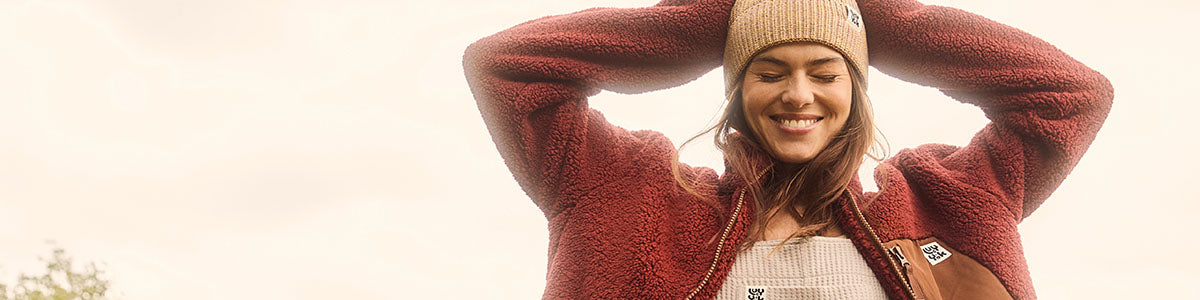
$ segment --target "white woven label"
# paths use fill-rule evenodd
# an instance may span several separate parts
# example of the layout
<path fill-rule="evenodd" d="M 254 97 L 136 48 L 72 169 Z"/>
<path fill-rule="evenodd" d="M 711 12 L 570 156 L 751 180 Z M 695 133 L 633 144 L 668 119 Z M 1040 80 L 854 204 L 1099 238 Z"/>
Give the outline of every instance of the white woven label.
<path fill-rule="evenodd" d="M 763 300 L 767 299 L 766 296 L 767 292 L 767 288 L 762 286 L 746 286 L 746 296 L 742 299 L 751 300 Z"/>
<path fill-rule="evenodd" d="M 951 254 L 950 252 L 936 242 L 933 242 L 928 244 L 920 246 L 925 258 L 929 261 L 931 265 L 935 265 L 947 259 Z"/>
<path fill-rule="evenodd" d="M 850 24 L 855 28 L 861 30 L 863 26 L 862 18 L 859 12 L 849 5 L 845 5 L 846 17 L 846 22 Z"/>

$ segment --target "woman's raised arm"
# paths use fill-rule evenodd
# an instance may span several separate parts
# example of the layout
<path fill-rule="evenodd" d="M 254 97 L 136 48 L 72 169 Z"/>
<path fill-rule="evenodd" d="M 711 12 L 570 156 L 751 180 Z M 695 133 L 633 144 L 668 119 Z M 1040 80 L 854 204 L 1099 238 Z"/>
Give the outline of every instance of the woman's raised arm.
<path fill-rule="evenodd" d="M 931 144 L 898 153 L 891 164 L 907 175 L 925 177 L 906 181 L 931 188 L 951 182 L 964 183 L 977 189 L 970 190 L 953 188 L 964 194 L 986 195 L 999 200 L 1020 220 L 1030 215 L 1059 185 L 1079 160 L 1095 137 L 1110 109 L 1113 97 L 1112 86 L 1105 77 L 1068 56 L 1053 46 L 1025 32 L 958 9 L 928 5 L 911 0 L 858 0 L 866 26 L 871 64 L 886 74 L 911 82 L 937 88 L 954 99 L 980 107 L 991 121 L 964 147 Z"/>
<path fill-rule="evenodd" d="M 731 0 L 666 0 L 652 7 L 627 9 L 595 8 L 565 15 L 545 17 L 524 23 L 480 40 L 469 47 L 464 56 L 465 73 L 484 120 L 504 160 L 521 186 L 549 218 L 587 198 L 598 189 L 637 183 L 646 179 L 647 169 L 667 166 L 674 149 L 669 140 L 657 132 L 645 131 L 629 132 L 606 122 L 600 113 L 587 107 L 587 98 L 603 89 L 617 92 L 634 93 L 673 87 L 693 80 L 720 65 Z"/>

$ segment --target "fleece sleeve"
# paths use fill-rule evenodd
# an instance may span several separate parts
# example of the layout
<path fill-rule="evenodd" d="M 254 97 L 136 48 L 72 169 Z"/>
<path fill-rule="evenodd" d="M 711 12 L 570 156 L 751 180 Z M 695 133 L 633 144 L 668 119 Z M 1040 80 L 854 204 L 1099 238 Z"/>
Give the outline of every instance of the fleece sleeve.
<path fill-rule="evenodd" d="M 548 218 L 578 203 L 590 190 L 627 184 L 636 184 L 649 166 L 645 161 L 667 161 L 676 149 L 659 133 L 651 131 L 628 131 L 608 123 L 598 111 L 588 108 L 587 98 L 603 90 L 625 93 L 638 93 L 677 86 L 695 79 L 720 65 L 731 0 L 666 0 L 654 6 L 642 8 L 597 8 L 529 21 L 482 39 L 468 47 L 463 58 L 466 77 L 483 118 L 500 153 L 519 184 Z"/>
<path fill-rule="evenodd" d="M 965 147 L 930 144 L 902 151 L 890 162 L 906 173 L 909 181 L 938 177 L 964 185 L 935 187 L 945 190 L 971 188 L 999 201 L 1019 220 L 1029 216 L 1060 184 L 1080 159 L 1096 136 L 1110 109 L 1113 97 L 1112 86 L 1105 77 L 1068 56 L 1053 46 L 1025 32 L 958 9 L 923 4 L 912 0 L 860 0 L 859 5 L 866 25 L 871 64 L 885 74 L 907 81 L 936 88 L 956 100 L 980 107 L 990 121 Z M 936 193 L 945 191 L 919 191 L 914 187 L 916 193 Z M 896 99 L 881 99 L 878 101 L 903 101 Z"/>

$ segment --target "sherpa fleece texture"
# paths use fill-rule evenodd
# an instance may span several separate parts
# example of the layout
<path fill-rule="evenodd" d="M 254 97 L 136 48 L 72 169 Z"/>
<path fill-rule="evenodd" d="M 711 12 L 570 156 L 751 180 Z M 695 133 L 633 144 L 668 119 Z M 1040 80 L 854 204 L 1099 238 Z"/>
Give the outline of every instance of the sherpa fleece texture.
<path fill-rule="evenodd" d="M 588 107 L 587 98 L 603 89 L 623 93 L 639 93 L 682 85 L 720 66 L 731 0 L 667 0 L 649 8 L 598 8 L 532 20 L 471 44 L 464 57 L 465 72 L 483 118 L 503 158 L 522 188 L 547 217 L 550 236 L 546 299 L 677 299 L 686 297 L 705 278 L 718 246 L 724 248 L 715 269 L 695 299 L 711 299 L 720 287 L 744 238 L 755 208 L 749 194 L 724 244 L 708 243 L 729 222 L 744 187 L 734 174 L 717 175 L 711 168 L 681 165 L 684 173 L 714 185 L 700 191 L 720 200 L 715 208 L 679 188 L 669 171 L 675 146 L 658 131 L 628 131 L 606 122 L 601 113 Z M 909 298 L 884 255 L 855 220 L 848 201 L 858 201 L 868 222 L 883 241 L 934 236 L 991 270 L 1015 298 L 1035 298 L 1016 226 L 1044 201 L 1078 162 L 1106 118 L 1114 94 L 1107 79 L 1046 43 L 1026 33 L 958 9 L 926 5 L 910 0 L 859 0 L 867 32 L 871 65 L 889 76 L 938 89 L 954 99 L 980 107 L 991 121 L 964 147 L 933 144 L 902 150 L 876 169 L 876 181 L 888 183 L 883 195 L 868 204 L 857 179 L 850 183 L 850 196 L 839 199 L 836 220 L 866 259 L 891 298 Z M 874 101 L 905 101 L 874 94 Z"/>

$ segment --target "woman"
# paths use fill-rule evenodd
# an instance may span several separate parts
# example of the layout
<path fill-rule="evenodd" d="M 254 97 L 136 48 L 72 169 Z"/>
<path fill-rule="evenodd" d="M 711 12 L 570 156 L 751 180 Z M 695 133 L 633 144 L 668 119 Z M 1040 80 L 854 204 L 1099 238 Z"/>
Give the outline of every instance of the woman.
<path fill-rule="evenodd" d="M 1016 227 L 1046 199 L 1081 157 L 1099 129 L 1111 105 L 1112 88 L 1103 76 L 1035 37 L 962 10 L 924 5 L 912 0 L 666 0 L 652 7 L 628 9 L 599 8 L 530 21 L 483 39 L 469 47 L 463 60 L 468 80 L 497 147 L 519 183 L 548 219 L 550 235 L 546 298 L 727 299 L 846 298 L 945 299 L 1035 298 Z M 864 194 L 855 173 L 874 142 L 872 113 L 865 92 L 867 63 L 905 81 L 937 88 L 956 100 L 979 106 L 991 121 L 965 147 L 931 144 L 901 151 L 875 168 L 881 192 Z M 633 93 L 669 88 L 691 81 L 723 63 L 728 105 L 714 131 L 726 161 L 726 174 L 678 163 L 674 146 L 657 131 L 627 131 L 606 122 L 600 113 L 587 107 L 587 97 L 604 90 Z"/>

